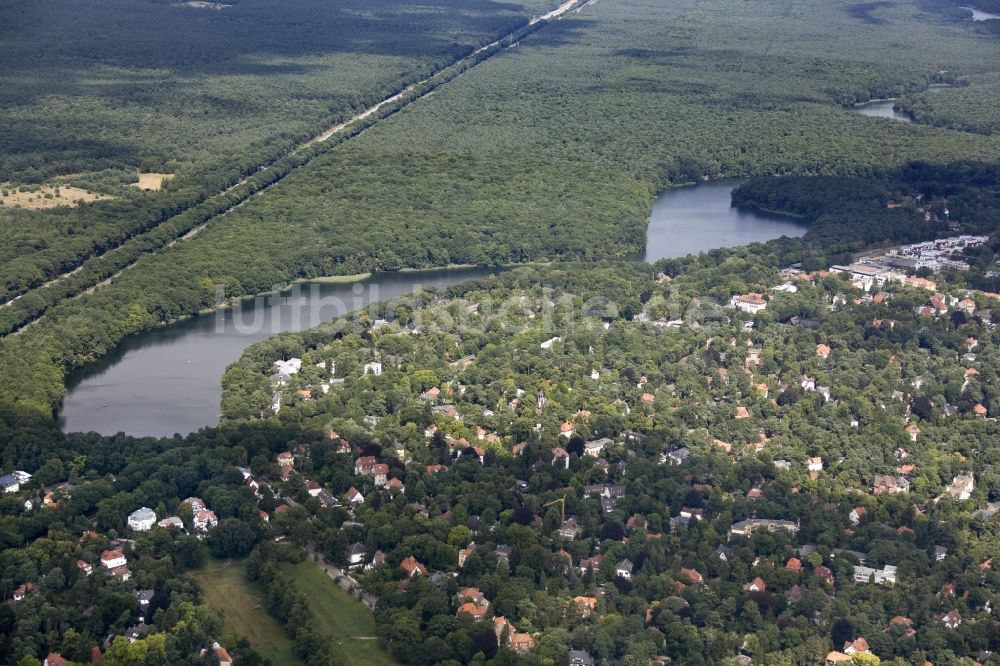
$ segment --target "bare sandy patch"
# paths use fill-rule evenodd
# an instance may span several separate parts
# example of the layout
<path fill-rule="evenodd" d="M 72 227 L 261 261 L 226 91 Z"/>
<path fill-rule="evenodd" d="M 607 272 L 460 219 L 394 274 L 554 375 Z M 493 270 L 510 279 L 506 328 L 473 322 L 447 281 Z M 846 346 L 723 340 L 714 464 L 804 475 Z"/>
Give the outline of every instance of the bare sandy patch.
<path fill-rule="evenodd" d="M 162 189 L 164 181 L 174 178 L 174 174 L 158 173 L 149 172 L 151 173 L 138 173 L 139 180 L 138 183 L 133 183 L 133 186 L 144 190 L 153 191 L 157 191 Z"/>
<path fill-rule="evenodd" d="M 89 192 L 80 188 L 62 185 L 58 186 L 43 186 L 35 191 L 18 191 L 17 187 L 6 184 L 0 184 L 0 198 L 3 202 L 4 207 L 19 207 L 24 209 L 35 210 L 66 206 L 73 206 L 94 201 L 105 200 L 113 198 L 107 195 Z"/>

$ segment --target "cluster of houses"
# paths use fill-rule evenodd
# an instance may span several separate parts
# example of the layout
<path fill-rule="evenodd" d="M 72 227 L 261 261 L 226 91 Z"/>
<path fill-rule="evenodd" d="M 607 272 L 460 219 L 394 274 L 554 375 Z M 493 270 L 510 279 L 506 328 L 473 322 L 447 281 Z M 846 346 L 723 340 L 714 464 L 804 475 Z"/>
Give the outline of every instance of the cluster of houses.
<path fill-rule="evenodd" d="M 468 455 L 487 465 L 486 449 L 503 446 L 502 436 L 476 425 L 473 415 L 466 409 L 467 424 L 456 406 L 446 402 L 455 393 L 461 393 L 462 387 L 442 384 L 421 392 L 419 398 L 429 404 L 436 420 L 423 431 L 426 438 L 443 437 L 453 457 Z M 858 263 L 830 268 L 832 273 L 848 273 L 854 285 L 866 291 L 894 282 L 935 291 L 936 285 L 922 278 L 909 278 L 894 265 L 876 265 L 864 260 Z M 551 459 L 535 463 L 568 470 L 575 459 L 569 452 L 577 435 L 587 433 L 586 415 L 582 410 L 573 415 L 559 414 L 560 427 L 550 434 L 559 443 L 551 448 Z M 727 354 L 738 360 L 750 377 L 750 386 L 755 395 L 768 399 L 769 392 L 786 390 L 787 386 L 773 377 L 753 377 L 753 373 L 761 363 L 762 349 L 746 339 L 746 349 L 733 338 L 729 349 L 720 354 L 724 365 Z M 354 461 L 354 474 L 361 482 L 370 482 L 378 492 L 403 493 L 406 489 L 400 480 L 392 478 L 390 465 L 374 456 L 358 456 Z M 789 519 L 751 517 L 731 524 L 728 538 L 749 537 L 757 532 L 799 534 L 799 523 Z M 905 461 L 906 452 L 900 448 L 896 454 L 901 463 L 894 474 L 877 474 L 870 489 L 874 495 L 909 492 L 912 465 Z M 617 446 L 617 440 L 630 441 L 628 432 L 617 438 L 595 438 L 584 443 L 582 458 L 608 473 L 615 456 L 605 454 Z M 875 569 L 861 556 L 853 570 L 853 583 L 889 585 L 897 583 L 898 569 L 889 563 Z M 626 485 L 605 483 L 588 485 L 582 489 L 583 498 L 598 498 L 604 514 L 616 511 L 627 494 Z M 632 406 L 621 404 L 622 413 L 627 415 L 633 406 L 654 413 L 666 388 L 655 389 L 641 376 L 635 383 L 637 400 Z M 490 603 L 475 588 L 466 589 L 467 595 L 456 600 L 457 614 L 466 613 L 478 621 L 489 619 Z M 367 570 L 387 564 L 385 553 L 377 552 L 370 558 L 363 544 L 356 543 L 347 548 L 348 566 Z M 730 306 L 754 315 L 767 307 L 768 295 L 753 292 L 732 297 Z M 975 487 L 971 474 L 957 476 L 941 496 L 968 500 Z M 805 392 L 822 393 L 825 403 L 837 403 L 831 391 L 806 374 L 786 381 Z M 401 561 L 400 569 L 406 580 L 416 576 L 455 576 L 446 572 L 432 572 L 412 555 Z M 580 518 L 564 515 L 556 533 L 565 540 L 578 539 L 587 532 Z M 706 518 L 705 508 L 684 506 L 670 521 L 671 530 Z M 692 452 L 687 445 L 664 451 L 660 463 L 685 466 Z M 820 456 L 810 455 L 799 462 L 814 481 L 830 466 Z M 982 241 L 972 237 L 959 237 L 962 244 L 918 249 L 926 259 L 932 250 L 944 253 Z M 277 457 L 284 481 L 293 473 L 296 454 L 286 452 Z M 837 351 L 821 341 L 815 348 L 819 371 Z M 602 567 L 603 554 L 594 553 L 578 562 L 581 572 Z M 754 403 L 747 401 L 748 405 L 735 405 L 731 414 L 734 420 L 753 419 Z M 276 384 L 300 370 L 289 365 L 294 360 L 277 362 Z M 613 566 L 615 577 L 631 579 L 634 566 L 626 559 Z M 344 498 L 350 508 L 365 502 L 365 496 L 353 485 Z M 458 551 L 459 568 L 478 550 L 474 542 Z M 765 580 L 758 576 L 744 584 L 745 591 L 754 592 L 766 590 Z M 353 454 L 352 447 L 335 433 L 329 433 L 339 453 Z M 816 566 L 812 570 L 815 576 L 833 585 L 833 573 L 828 567 Z M 867 652 L 867 647 L 857 641 L 830 655 Z M 707 442 L 731 455 L 735 449 L 731 444 L 708 435 Z M 549 403 L 541 390 L 535 398 L 535 414 L 542 415 Z M 590 381 L 601 382 L 607 370 L 598 366 L 588 368 Z M 865 509 L 859 506 L 852 510 L 848 519 L 856 526 L 864 519 Z M 690 568 L 680 574 L 694 585 L 702 582 L 701 574 Z M 562 339 L 556 336 L 539 343 L 542 350 L 555 350 Z M 378 375 L 383 371 L 380 362 L 365 364 L 363 374 Z M 448 465 L 434 464 L 423 467 L 427 474 L 447 473 Z M 761 430 L 759 441 L 751 443 L 751 450 L 760 451 L 768 442 L 768 435 Z M 728 369 L 721 369 L 708 380 L 728 384 Z M 805 570 L 802 560 L 792 557 L 785 566 L 792 571 Z M 915 442 L 920 433 L 918 426 L 908 423 L 904 432 Z M 498 545 L 495 550 L 498 560 L 510 558 L 510 547 Z M 631 516 L 627 529 L 641 529 L 642 516 Z M 773 289 L 779 292 L 794 292 L 798 288 L 790 281 Z M 327 491 L 307 479 L 310 494 L 317 496 Z M 773 462 L 778 469 L 790 470 L 793 461 L 778 459 Z M 525 443 L 517 443 L 504 452 L 523 455 Z M 753 487 L 747 494 L 748 500 L 762 497 L 762 490 Z M 786 278 L 812 278 L 798 271 L 789 271 Z M 528 636 L 520 643 L 510 642 L 515 649 L 524 648 L 532 638 Z M 515 407 L 526 393 L 519 389 L 510 406 Z M 898 249 L 905 254 L 918 251 L 914 245 Z M 728 548 L 719 546 L 719 557 L 726 560 Z M 507 636 L 517 634 L 504 619 Z M 858 419 L 851 417 L 851 428 L 859 428 Z M 331 497 L 323 505 L 333 506 L 338 501 Z M 465 433 L 467 437 L 455 437 L 444 432 Z M 248 484 L 258 483 L 245 471 Z M 373 418 L 365 422 L 374 427 L 378 422 Z M 943 300 L 944 306 L 957 305 Z M 455 363 L 472 362 L 467 358 Z"/>
<path fill-rule="evenodd" d="M 32 475 L 26 472 L 18 470 L 0 477 L 0 489 L 5 494 L 18 492 L 23 484 L 27 483 L 31 480 Z"/>
<path fill-rule="evenodd" d="M 294 375 L 296 375 L 301 371 L 303 362 L 301 358 L 294 357 L 286 360 L 280 359 L 274 362 L 275 371 L 270 377 L 273 390 L 271 410 L 276 414 L 280 411 L 283 397 L 283 389 L 291 383 Z M 324 394 L 328 393 L 332 385 L 342 383 L 343 379 L 335 379 L 336 369 L 336 363 L 332 360 L 329 364 L 329 378 L 319 383 L 319 390 Z M 381 363 L 365 365 L 365 374 L 381 374 Z M 306 399 L 313 399 L 313 390 L 309 388 L 303 388 L 298 391 L 299 397 Z M 325 360 L 317 363 L 316 367 L 323 371 L 328 370 L 328 364 Z"/>
<path fill-rule="evenodd" d="M 876 287 L 880 288 L 889 283 L 906 284 L 917 287 L 934 289 L 933 283 L 925 279 L 906 275 L 920 269 L 927 269 L 935 273 L 945 269 L 966 270 L 970 267 L 959 254 L 966 249 L 980 246 L 987 240 L 986 236 L 963 235 L 913 244 L 894 247 L 877 254 L 868 255 L 849 265 L 834 265 L 829 268 L 830 273 L 847 274 L 855 287 L 867 292 Z"/>
<path fill-rule="evenodd" d="M 183 520 L 178 516 L 168 516 L 158 521 L 156 513 L 148 507 L 141 507 L 128 515 L 126 523 L 131 531 L 138 532 L 146 532 L 157 526 L 166 529 L 175 529 L 182 532 L 187 531 Z M 181 503 L 191 508 L 192 516 L 192 525 L 196 534 L 200 537 L 204 536 L 210 529 L 218 525 L 218 519 L 215 513 L 207 507 L 202 499 L 190 496 Z"/>
<path fill-rule="evenodd" d="M 918 243 L 893 247 L 880 254 L 867 257 L 864 262 L 877 266 L 884 266 L 901 270 L 912 271 L 924 268 L 937 272 L 945 269 L 968 270 L 968 265 L 960 256 L 965 249 L 981 246 L 988 240 L 988 236 L 960 235 Z"/>
<path fill-rule="evenodd" d="M 125 584 L 131 584 L 133 573 L 129 565 L 128 549 L 134 546 L 134 540 L 125 538 L 117 538 L 110 541 L 95 563 L 82 559 L 76 559 L 76 568 L 84 577 L 100 572 Z M 158 521 L 155 511 L 143 506 L 130 513 L 125 521 L 129 530 L 136 533 L 148 532 L 155 527 L 185 531 L 184 522 L 178 516 L 171 516 Z M 137 623 L 125 629 L 122 634 L 130 643 L 143 639 L 154 630 L 146 621 L 147 613 L 155 595 L 154 589 L 133 589 L 138 605 Z M 201 499 L 192 497 L 182 503 L 191 506 L 193 527 L 201 537 L 219 523 L 216 516 Z M 37 590 L 34 583 L 26 582 L 15 588 L 8 603 L 15 605 Z M 24 472 L 15 472 L 10 476 L 14 481 L 5 487 L 5 492 L 18 492 L 24 484 L 31 480 L 31 475 Z M 55 507 L 58 503 L 54 498 L 57 491 L 64 496 L 69 495 L 69 484 L 64 484 L 46 492 L 44 507 Z M 223 666 L 231 666 L 232 661 L 224 647 L 217 643 L 212 647 Z M 44 658 L 43 663 L 55 666 L 69 662 L 57 652 L 51 652 Z M 89 530 L 80 537 L 80 545 L 101 535 Z M 103 658 L 100 647 L 95 645 L 92 649 L 91 661 L 96 662 Z M 31 499 L 25 502 L 26 510 L 32 510 Z"/>
<path fill-rule="evenodd" d="M 384 488 L 392 492 L 405 493 L 405 484 L 398 479 L 390 476 L 389 464 L 383 463 L 378 463 L 375 456 L 363 456 L 358 458 L 355 462 L 354 475 L 362 477 L 370 477 L 376 488 Z M 353 497 L 349 496 L 347 500 L 351 501 Z M 356 493 L 355 498 L 361 495 Z M 363 497 L 359 501 L 364 502 Z"/>

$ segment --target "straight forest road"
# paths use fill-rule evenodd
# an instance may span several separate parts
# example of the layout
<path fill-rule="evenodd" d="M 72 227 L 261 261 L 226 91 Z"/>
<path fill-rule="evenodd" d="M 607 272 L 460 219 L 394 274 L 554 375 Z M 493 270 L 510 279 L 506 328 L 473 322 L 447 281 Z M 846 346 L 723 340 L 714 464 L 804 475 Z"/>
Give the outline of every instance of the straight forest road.
<path fill-rule="evenodd" d="M 211 205 L 213 201 L 228 197 L 252 178 L 267 172 L 283 161 L 297 156 L 317 144 L 326 142 L 372 117 L 384 109 L 396 105 L 393 114 L 420 100 L 490 57 L 502 52 L 511 46 L 500 48 L 504 42 L 528 27 L 557 20 L 578 5 L 581 0 L 568 0 L 546 14 L 532 18 L 527 24 L 495 40 L 424 79 L 408 86 L 402 91 L 384 99 L 344 121 L 330 127 L 294 147 L 269 164 L 261 165 L 249 176 L 205 199 L 197 205 Z M 76 298 L 108 284 L 144 257 L 174 246 L 178 241 L 193 237 L 215 219 L 219 219 L 255 196 L 267 191 L 297 169 L 309 163 L 317 155 L 300 157 L 301 163 L 296 164 L 264 185 L 243 195 L 222 210 L 192 228 L 183 228 L 173 237 L 117 266 L 113 273 L 97 276 L 88 284 L 79 286 L 74 293 L 67 294 L 66 298 Z M 37 293 L 60 287 L 60 283 L 84 269 L 92 261 L 116 252 L 126 254 L 128 246 L 141 244 L 154 232 L 178 217 L 174 216 L 164 220 L 153 228 L 99 254 L 88 257 L 81 264 L 35 288 L 24 292 L 0 307 L 11 306 L 25 294 Z M 37 311 L 25 316 L 25 321 L 0 334 L 0 340 L 6 335 L 20 332 L 42 318 L 51 305 L 41 305 Z M 421 87 L 429 87 L 422 94 L 406 99 Z M 477 61 L 479 55 L 491 49 L 496 51 Z M 470 65 L 456 73 L 452 70 L 464 64 Z M 354 135 L 341 137 L 344 142 Z M 53 299 L 53 306 L 62 300 Z"/>

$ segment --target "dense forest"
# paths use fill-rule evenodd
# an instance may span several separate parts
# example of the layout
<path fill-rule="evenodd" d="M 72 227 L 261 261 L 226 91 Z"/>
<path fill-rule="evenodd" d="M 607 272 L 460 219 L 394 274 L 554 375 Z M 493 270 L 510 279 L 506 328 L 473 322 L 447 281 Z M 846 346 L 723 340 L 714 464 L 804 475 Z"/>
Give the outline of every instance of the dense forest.
<path fill-rule="evenodd" d="M 150 2 L 137 4 L 95 3 L 69 8 L 52 2 L 32 9 L 4 21 L 4 61 L 18 64 L 4 72 L 0 145 L 0 181 L 5 191 L 47 181 L 115 196 L 116 201 L 44 210 L 0 210 L 0 231 L 4 253 L 0 255 L 0 299 L 7 300 L 153 228 L 273 162 L 303 140 L 471 53 L 478 46 L 525 25 L 532 6 L 442 3 L 414 14 L 406 3 L 379 4 L 377 21 L 346 4 L 334 10 L 324 4 L 301 2 L 292 6 L 244 1 L 224 12 L 190 6 Z M 148 195 L 126 186 L 135 183 L 137 170 L 173 174 L 166 192 Z M 110 11 L 117 19 L 111 26 L 96 27 Z M 132 39 L 143 38 L 143 54 L 137 56 Z M 147 242 L 137 252 L 150 252 L 163 246 Z M 363 53 L 359 43 L 380 45 Z M 94 61 L 103 65 L 99 76 L 91 65 Z M 99 77 L 84 86 L 80 77 Z M 80 22 L 95 26 L 80 32 Z"/>
<path fill-rule="evenodd" d="M 334 5 L 308 0 L 277 4 L 256 0 L 239 0 L 218 11 L 180 2 L 102 0 L 96 3 L 50 2 L 25 6 L 6 3 L 0 23 L 4 63 L 0 102 L 3 131 L 0 135 L 0 181 L 39 182 L 51 176 L 126 167 L 146 171 L 175 171 L 226 155 L 234 166 L 270 142 L 311 135 L 321 127 L 388 96 L 400 82 L 410 81 L 523 24 L 536 4 L 448 1 L 428 3 L 419 12 L 406 2 L 339 2 Z"/>
<path fill-rule="evenodd" d="M 506 263 L 545 258 L 585 259 L 630 256 L 642 247 L 649 201 L 662 185 L 725 175 L 838 174 L 866 175 L 889 171 L 910 160 L 994 159 L 998 149 L 992 137 L 861 117 L 839 105 L 923 88 L 936 81 L 985 76 L 996 68 L 995 37 L 935 4 L 879 6 L 875 24 L 837 4 L 815 3 L 793 12 L 783 5 L 733 3 L 708 11 L 700 5 L 633 2 L 591 5 L 520 40 L 518 45 L 468 71 L 425 98 L 291 172 L 281 182 L 226 215 L 213 217 L 230 205 L 217 197 L 168 221 L 63 280 L 29 293 L 0 312 L 7 333 L 47 313 L 25 331 L 0 343 L 5 368 L 20 379 L 6 397 L 45 412 L 59 401 L 62 372 L 106 351 L 126 334 L 191 314 L 212 304 L 213 284 L 223 284 L 229 296 L 253 293 L 294 278 L 452 263 Z M 828 61 L 815 60 L 815 33 L 827 35 Z M 894 50 L 874 48 L 875 36 L 900 42 Z M 78 295 L 132 265 L 95 294 Z M 175 244 L 170 241 L 208 221 L 198 235 Z M 45 279 L 46 271 L 28 273 L 33 284 Z"/>
<path fill-rule="evenodd" d="M 996 75 L 977 77 L 976 82 L 965 85 L 936 88 L 903 96 L 897 103 L 899 108 L 911 114 L 917 122 L 942 127 L 991 135 L 1000 133 L 1000 120 L 996 116 L 994 103 L 1000 93 L 1000 78 Z"/>
<path fill-rule="evenodd" d="M 997 21 L 973 22 L 959 0 L 838 2 L 598 0 L 549 23 L 524 24 L 552 4 L 450 1 L 428 4 L 245 0 L 54 3 L 0 6 L 0 183 L 6 188 L 56 183 L 110 195 L 110 200 L 39 210 L 0 208 L 0 482 L 0 662 L 34 666 L 51 656 L 125 666 L 216 665 L 230 649 L 238 666 L 275 665 L 255 636 L 212 607 L 204 572 L 221 563 L 240 569 L 233 584 L 272 618 L 293 662 L 333 666 L 343 648 L 292 570 L 309 566 L 372 606 L 380 652 L 404 664 L 563 666 L 574 656 L 605 666 L 834 663 L 957 666 L 1000 664 L 998 376 L 1000 297 L 1000 108 L 993 104 L 1000 65 Z M 60 432 L 54 419 L 67 373 L 113 350 L 124 338 L 217 306 L 218 286 L 233 299 L 297 279 L 459 263 L 495 265 L 532 262 L 532 266 L 394 302 L 255 345 L 223 377 L 222 424 L 182 437 L 156 439 Z M 642 251 L 650 203 L 658 189 L 722 177 L 744 177 L 732 204 L 799 216 L 806 236 L 645 264 L 628 260 Z M 967 269 L 918 270 L 865 291 L 828 269 L 879 247 L 977 233 L 987 242 L 957 254 Z M 302 144 L 310 135 L 436 71 L 442 75 L 327 143 Z M 858 115 L 852 104 L 891 97 L 917 121 L 907 124 Z M 140 171 L 175 174 L 159 192 L 132 187 Z M 132 519 L 144 508 L 168 522 L 139 530 Z M 762 309 L 751 315 L 727 306 L 741 296 Z M 509 41 L 471 56 L 476 48 L 512 31 Z"/>

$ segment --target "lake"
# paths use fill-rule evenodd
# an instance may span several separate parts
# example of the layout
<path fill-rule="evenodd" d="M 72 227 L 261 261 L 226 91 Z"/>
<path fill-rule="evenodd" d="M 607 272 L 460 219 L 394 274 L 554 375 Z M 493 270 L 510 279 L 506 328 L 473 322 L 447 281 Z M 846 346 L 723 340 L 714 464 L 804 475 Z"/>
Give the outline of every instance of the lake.
<path fill-rule="evenodd" d="M 292 291 L 241 302 L 237 309 L 224 309 L 127 338 L 113 353 L 71 374 L 59 416 L 63 431 L 93 431 L 110 436 L 119 432 L 140 436 L 165 436 L 186 434 L 217 423 L 220 413 L 221 378 L 227 366 L 238 359 L 247 346 L 285 331 L 310 328 L 350 310 L 362 308 L 373 302 L 405 295 L 423 287 L 447 285 L 496 273 L 496 268 L 463 268 L 378 274 L 353 284 L 312 283 L 294 286 Z M 790 218 L 731 208 L 730 192 L 741 181 L 729 180 L 671 189 L 662 193 L 653 204 L 648 231 L 646 261 L 773 239 L 782 236 L 802 236 L 807 228 Z"/>
<path fill-rule="evenodd" d="M 853 111 L 865 116 L 890 119 L 907 123 L 913 122 L 912 118 L 908 114 L 894 110 L 894 100 L 880 100 L 856 106 Z"/>
<path fill-rule="evenodd" d="M 123 432 L 132 435 L 169 436 L 175 433 L 186 434 L 217 423 L 220 413 L 221 379 L 225 370 L 249 345 L 288 330 L 304 330 L 373 302 L 401 296 L 423 287 L 448 285 L 493 274 L 496 268 L 460 268 L 378 274 L 353 284 L 314 283 L 294 285 L 291 291 L 241 302 L 236 309 L 225 309 L 129 337 L 112 353 L 70 375 L 59 418 L 63 431 L 93 431 L 107 435 Z"/>
<path fill-rule="evenodd" d="M 731 206 L 731 192 L 742 180 L 721 180 L 693 186 L 669 189 L 660 194 L 654 202 L 649 226 L 645 259 L 650 262 L 669 257 L 677 257 L 723 247 L 732 247 L 771 240 L 782 236 L 797 237 L 805 234 L 806 226 L 793 218 L 746 209 L 738 209 Z"/>

